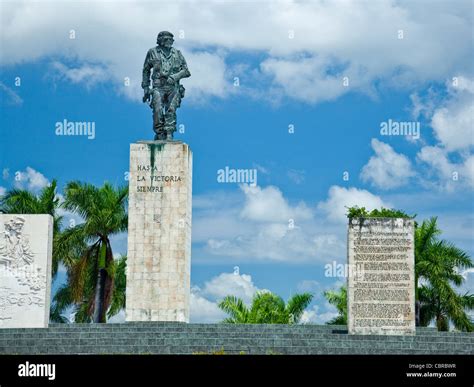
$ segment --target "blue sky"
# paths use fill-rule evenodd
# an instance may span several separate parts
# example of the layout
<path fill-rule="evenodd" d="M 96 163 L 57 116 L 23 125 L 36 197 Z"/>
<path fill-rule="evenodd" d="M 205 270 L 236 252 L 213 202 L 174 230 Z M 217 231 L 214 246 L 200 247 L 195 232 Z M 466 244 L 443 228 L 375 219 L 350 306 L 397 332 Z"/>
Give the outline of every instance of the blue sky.
<path fill-rule="evenodd" d="M 162 2 L 157 4 L 124 1 L 119 8 L 104 2 L 1 3 L 2 17 L 0 96 L 1 100 L 0 193 L 15 186 L 37 191 L 56 178 L 61 188 L 71 179 L 100 185 L 105 181 L 125 185 L 130 143 L 152 137 L 150 108 L 141 102 L 140 87 L 141 67 L 147 49 L 153 46 L 157 33 L 166 28 L 175 34 L 175 46 L 184 52 L 192 77 L 182 81 L 187 93 L 177 114 L 185 132 L 176 136 L 190 145 L 194 155 L 192 277 L 192 321 L 216 321 L 222 317 L 214 302 L 231 292 L 248 300 L 257 289 L 269 289 L 286 298 L 301 290 L 317 294 L 305 320 L 321 323 L 334 316 L 334 311 L 321 296 L 321 291 L 339 286 L 346 279 L 323 276 L 325 263 L 346 263 L 346 237 L 345 206 L 392 207 L 418 214 L 418 220 L 437 215 L 445 238 L 474 255 L 474 221 L 473 212 L 474 166 L 473 145 L 472 2 L 433 3 L 429 8 L 420 1 L 344 2 L 217 3 Z M 217 182 L 217 171 L 224 167 L 258 170 L 257 187 Z M 95 123 L 95 138 L 55 135 L 55 123 L 63 120 Z M 420 137 L 380 135 L 380 124 L 389 120 L 420 124 Z M 126 234 L 114 238 L 115 253 L 126 253 Z M 466 273 L 466 289 L 473 289 L 473 273 Z M 66 222 L 81 220 L 73 214 L 65 213 Z"/>

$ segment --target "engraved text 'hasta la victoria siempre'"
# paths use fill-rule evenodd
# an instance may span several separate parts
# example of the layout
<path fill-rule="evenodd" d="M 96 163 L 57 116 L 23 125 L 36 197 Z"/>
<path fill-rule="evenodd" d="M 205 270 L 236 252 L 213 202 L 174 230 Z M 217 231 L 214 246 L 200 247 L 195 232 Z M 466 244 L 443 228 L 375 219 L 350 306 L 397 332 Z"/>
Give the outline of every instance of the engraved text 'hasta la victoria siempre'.
<path fill-rule="evenodd" d="M 181 176 L 173 175 L 154 175 L 154 172 L 157 172 L 158 170 L 156 166 L 146 165 L 137 165 L 137 171 L 145 173 L 151 173 L 151 175 L 137 175 L 137 183 L 142 182 L 148 182 L 150 185 L 137 185 L 137 192 L 163 192 L 163 185 L 152 185 L 155 183 L 169 183 L 180 182 L 182 181 Z"/>

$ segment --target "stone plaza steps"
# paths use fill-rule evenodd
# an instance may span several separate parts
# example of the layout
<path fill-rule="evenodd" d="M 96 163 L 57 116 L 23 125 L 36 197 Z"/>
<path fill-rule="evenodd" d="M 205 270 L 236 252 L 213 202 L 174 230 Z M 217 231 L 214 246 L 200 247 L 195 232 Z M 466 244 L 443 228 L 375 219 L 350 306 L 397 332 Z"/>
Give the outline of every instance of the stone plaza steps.
<path fill-rule="evenodd" d="M 60 332 L 48 331 L 40 331 L 34 332 L 25 330 L 24 332 L 0 332 L 0 340 L 4 338 L 10 338 L 20 339 L 25 338 L 48 339 L 60 339 L 65 337 L 74 338 L 86 338 L 105 337 L 112 338 L 127 335 L 131 337 L 174 337 L 178 338 L 199 337 L 252 338 L 276 338 L 296 339 L 300 338 L 309 339 L 318 339 L 345 340 L 349 338 L 355 340 L 359 339 L 368 340 L 377 340 L 381 337 L 395 337 L 399 340 L 411 341 L 415 340 L 422 341 L 444 341 L 447 337 L 451 341 L 473 341 L 472 334 L 461 333 L 439 334 L 426 334 L 421 333 L 414 336 L 385 336 L 349 335 L 344 333 L 316 332 L 280 332 L 276 331 L 264 332 L 248 332 L 216 331 L 201 332 L 197 331 L 111 331 L 67 330 Z"/>
<path fill-rule="evenodd" d="M 300 325 L 255 325 L 156 323 L 145 323 L 103 324 L 51 324 L 48 329 L 8 329 L 0 330 L 0 354 L 59 354 L 63 353 L 86 354 L 133 354 L 137 353 L 150 354 L 188 354 L 222 352 L 229 354 L 423 354 L 474 354 L 474 334 L 468 333 L 438 332 L 430 328 L 417 329 L 417 336 L 382 336 L 348 335 L 346 326 Z"/>

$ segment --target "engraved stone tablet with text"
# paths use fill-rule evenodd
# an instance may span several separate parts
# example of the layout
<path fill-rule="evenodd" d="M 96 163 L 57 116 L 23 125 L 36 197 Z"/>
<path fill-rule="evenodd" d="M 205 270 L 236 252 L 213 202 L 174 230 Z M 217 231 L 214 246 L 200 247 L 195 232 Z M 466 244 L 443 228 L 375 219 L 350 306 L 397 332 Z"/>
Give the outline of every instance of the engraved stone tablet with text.
<path fill-rule="evenodd" d="M 414 223 L 413 219 L 395 218 L 354 218 L 349 221 L 348 236 L 348 260 L 349 266 L 358 268 L 348 278 L 348 328 L 350 334 L 370 334 L 403 335 L 415 334 L 415 300 L 414 277 Z"/>

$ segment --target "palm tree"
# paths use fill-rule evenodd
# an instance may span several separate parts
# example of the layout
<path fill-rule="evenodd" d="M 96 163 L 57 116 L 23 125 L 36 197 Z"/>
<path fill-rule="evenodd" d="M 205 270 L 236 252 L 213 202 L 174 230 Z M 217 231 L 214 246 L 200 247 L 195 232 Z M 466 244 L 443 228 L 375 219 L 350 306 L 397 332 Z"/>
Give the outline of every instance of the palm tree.
<path fill-rule="evenodd" d="M 91 318 L 86 314 L 87 310 L 84 305 L 75 305 L 75 304 L 72 294 L 72 288 L 70 284 L 66 283 L 58 289 L 54 297 L 53 303 L 51 307 L 50 319 L 55 322 L 62 323 L 67 323 L 71 322 L 70 319 L 64 316 L 64 312 L 71 308 L 74 310 L 74 316 L 73 320 L 77 322 L 89 322 Z M 115 260 L 113 264 L 114 269 L 110 271 L 114 271 L 114 285 L 109 309 L 107 313 L 107 318 L 110 318 L 125 308 L 126 296 L 126 256 L 121 256 L 120 258 Z"/>
<path fill-rule="evenodd" d="M 57 243 L 57 249 L 66 263 L 68 274 L 67 284 L 60 288 L 53 301 L 53 316 L 58 317 L 69 306 L 74 305 L 76 322 L 88 322 L 92 321 L 102 323 L 106 322 L 107 312 L 112 305 L 112 312 L 118 312 L 118 306 L 125 298 L 114 298 L 115 280 L 118 274 L 125 270 L 125 260 L 115 262 L 110 241 L 111 236 L 127 230 L 128 217 L 126 210 L 128 194 L 128 187 L 115 188 L 108 183 L 99 188 L 87 183 L 69 182 L 65 190 L 65 199 L 61 207 L 79 214 L 85 222 L 63 231 Z M 118 280 L 118 287 L 124 285 Z"/>
<path fill-rule="evenodd" d="M 250 308 L 246 306 L 242 299 L 232 296 L 227 296 L 218 304 L 219 308 L 231 316 L 222 321 L 225 323 L 244 324 L 290 324 L 299 323 L 304 311 L 312 301 L 313 295 L 308 293 L 298 294 L 291 297 L 286 304 L 282 298 L 277 295 L 270 292 L 262 291 L 256 293 L 253 298 Z"/>
<path fill-rule="evenodd" d="M 460 297 L 453 289 L 452 285 L 459 286 L 465 281 L 459 271 L 474 267 L 473 263 L 466 253 L 449 242 L 437 239 L 441 232 L 437 225 L 437 217 L 423 221 L 421 226 L 415 228 L 415 289 L 417 326 L 435 319 L 439 330 L 449 329 L 449 321 L 452 321 L 457 329 L 472 331 L 473 325 L 465 310 L 469 308 L 469 301 L 473 296 L 469 294 Z M 420 279 L 428 285 L 419 286 Z"/>
<path fill-rule="evenodd" d="M 440 294 L 440 290 L 428 285 L 422 285 L 419 290 L 420 304 L 420 326 L 428 326 L 431 321 L 435 320 L 438 331 L 449 331 L 449 322 L 452 322 L 455 328 L 461 331 L 473 332 L 473 325 L 465 310 L 474 310 L 474 295 L 470 294 L 459 295 L 450 288 L 444 290 L 446 294 Z"/>
<path fill-rule="evenodd" d="M 49 186 L 44 187 L 37 195 L 27 190 L 19 189 L 8 190 L 6 194 L 0 197 L 0 213 L 11 214 L 50 214 L 53 218 L 53 245 L 52 272 L 53 278 L 57 275 L 59 262 L 61 261 L 61 256 L 57 254 L 56 244 L 60 233 L 62 218 L 58 213 L 60 205 L 60 201 L 56 191 L 57 189 L 57 183 L 54 179 Z"/>
<path fill-rule="evenodd" d="M 339 291 L 334 291 L 330 290 L 323 293 L 325 297 L 329 303 L 337 308 L 339 315 L 335 317 L 325 324 L 332 325 L 347 325 L 347 290 L 346 286 L 341 286 Z"/>
<path fill-rule="evenodd" d="M 114 279 L 114 287 L 110 307 L 107 313 L 107 317 L 109 318 L 117 314 L 121 310 L 125 308 L 126 304 L 126 270 L 127 256 L 120 256 L 122 257 L 115 261 L 116 267 Z"/>
<path fill-rule="evenodd" d="M 420 326 L 420 310 L 421 308 L 418 291 L 419 287 L 418 285 L 420 276 L 429 275 L 429 273 L 424 272 L 423 261 L 425 262 L 426 252 L 441 233 L 441 231 L 437 226 L 437 218 L 430 218 L 430 220 L 424 221 L 420 227 L 416 224 L 415 231 L 415 301 L 416 326 Z"/>

